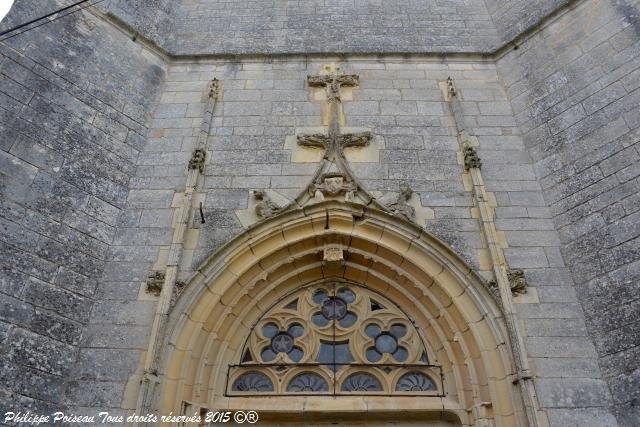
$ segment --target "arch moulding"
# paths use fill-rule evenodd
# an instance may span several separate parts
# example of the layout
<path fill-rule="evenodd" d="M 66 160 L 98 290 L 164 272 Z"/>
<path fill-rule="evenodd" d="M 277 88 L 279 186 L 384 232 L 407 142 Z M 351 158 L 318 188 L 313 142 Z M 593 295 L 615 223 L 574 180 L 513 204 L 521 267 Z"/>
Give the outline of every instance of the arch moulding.
<path fill-rule="evenodd" d="M 526 425 L 519 392 L 513 383 L 515 367 L 502 312 L 479 276 L 453 251 L 431 234 L 408 221 L 383 211 L 354 203 L 329 200 L 281 213 L 256 224 L 218 250 L 204 262 L 190 280 L 169 314 L 158 356 L 158 384 L 149 400 L 151 408 L 162 413 L 193 413 L 202 409 L 249 409 L 258 411 L 262 416 L 285 414 L 289 417 L 340 414 L 387 416 L 399 413 L 454 421 L 452 425 L 503 426 Z M 438 396 L 228 396 L 227 388 L 229 366 L 239 363 L 247 338 L 256 322 L 278 301 L 301 287 L 323 281 L 337 280 L 364 285 L 399 305 L 409 316 L 429 348 L 431 362 L 441 366 L 442 389 Z M 343 251 L 335 260 L 324 257 L 326 248 Z"/>

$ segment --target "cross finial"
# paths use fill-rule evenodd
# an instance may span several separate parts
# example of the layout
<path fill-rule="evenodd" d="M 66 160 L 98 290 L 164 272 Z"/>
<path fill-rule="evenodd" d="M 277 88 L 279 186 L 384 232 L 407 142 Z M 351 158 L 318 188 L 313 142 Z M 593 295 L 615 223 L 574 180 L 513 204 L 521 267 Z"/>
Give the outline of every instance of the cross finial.
<path fill-rule="evenodd" d="M 298 135 L 297 140 L 300 146 L 322 148 L 326 149 L 325 158 L 333 158 L 335 155 L 342 156 L 342 150 L 346 147 L 359 147 L 368 145 L 372 137 L 371 132 L 365 132 L 341 134 L 339 124 L 339 103 L 341 103 L 340 91 L 341 87 L 351 87 L 358 86 L 359 82 L 359 76 L 355 74 L 339 74 L 340 67 L 335 65 L 328 65 L 324 67 L 325 74 L 310 75 L 306 77 L 309 87 L 325 87 L 327 95 L 327 101 L 330 109 L 328 134 Z"/>
<path fill-rule="evenodd" d="M 354 87 L 359 85 L 359 76 L 354 74 L 344 74 L 330 73 L 332 74 L 318 75 L 311 75 L 307 76 L 307 82 L 310 87 L 326 87 L 328 102 L 341 102 L 340 93 L 340 88 L 344 86 Z"/>
<path fill-rule="evenodd" d="M 320 133 L 297 135 L 297 144 L 304 147 L 324 148 L 324 157 L 315 176 L 313 181 L 307 188 L 307 196 L 318 202 L 328 197 L 333 198 L 343 198 L 347 201 L 354 201 L 360 188 L 355 181 L 342 151 L 347 147 L 363 147 L 368 145 L 372 138 L 371 132 L 342 133 L 340 127 L 342 109 L 341 90 L 343 86 L 353 87 L 359 85 L 359 76 L 354 74 L 339 74 L 339 66 L 332 64 L 324 67 L 320 74 L 307 76 L 307 83 L 310 88 L 324 88 L 326 92 L 326 104 L 329 119 L 327 134 Z"/>

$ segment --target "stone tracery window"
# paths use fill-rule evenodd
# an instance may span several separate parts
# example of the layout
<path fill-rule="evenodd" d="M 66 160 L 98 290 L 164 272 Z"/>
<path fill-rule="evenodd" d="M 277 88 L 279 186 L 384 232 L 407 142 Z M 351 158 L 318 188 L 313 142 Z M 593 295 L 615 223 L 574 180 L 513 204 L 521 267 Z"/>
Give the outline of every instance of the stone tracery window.
<path fill-rule="evenodd" d="M 241 362 L 228 368 L 227 395 L 233 396 L 286 394 L 291 395 L 309 394 L 328 395 L 348 394 L 401 395 L 411 394 L 442 395 L 440 367 L 430 364 L 427 348 L 417 329 L 401 309 L 385 297 L 363 286 L 340 282 L 328 282 L 320 285 L 308 286 L 280 300 L 254 325 L 243 349 Z"/>

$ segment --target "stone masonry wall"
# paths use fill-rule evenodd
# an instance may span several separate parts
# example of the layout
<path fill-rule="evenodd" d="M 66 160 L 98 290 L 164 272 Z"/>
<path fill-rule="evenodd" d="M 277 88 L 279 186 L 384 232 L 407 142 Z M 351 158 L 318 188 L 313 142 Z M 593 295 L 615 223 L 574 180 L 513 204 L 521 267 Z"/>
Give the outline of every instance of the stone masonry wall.
<path fill-rule="evenodd" d="M 523 31 L 534 25 L 559 8 L 571 2 L 571 0 L 485 0 L 486 5 L 496 27 L 496 30 L 501 44 L 512 40 Z"/>
<path fill-rule="evenodd" d="M 609 385 L 620 426 L 635 426 L 640 418 L 640 321 L 638 314 L 640 307 L 640 228 L 640 166 L 640 9 L 637 1 L 593 1 L 584 2 L 573 11 L 562 16 L 538 34 L 498 61 L 498 69 L 512 102 L 516 119 L 523 131 L 524 141 L 534 161 L 535 169 L 561 239 L 561 252 L 572 273 L 579 298 L 586 314 L 588 328 L 597 348 L 600 366 Z"/>
<path fill-rule="evenodd" d="M 110 0 L 106 2 L 98 5 L 98 7 L 112 14 L 130 26 L 145 37 L 163 48 L 168 49 L 173 38 L 174 32 L 174 16 L 180 2 L 168 0 Z"/>
<path fill-rule="evenodd" d="M 109 24 L 82 12 L 0 44 L 0 245 L 0 407 L 44 412 L 66 406 L 77 412 L 126 411 L 134 408 L 157 297 L 144 291 L 148 272 L 165 267 L 175 213 L 204 110 L 204 91 L 212 77 L 222 80 L 223 94 L 214 112 L 203 189 L 195 198 L 203 202 L 204 225 L 197 216 L 188 234 L 179 279 L 186 279 L 202 260 L 242 230 L 252 207 L 251 190 L 266 189 L 283 200 L 292 199 L 310 180 L 317 164 L 295 144 L 295 134 L 322 127 L 320 104 L 305 86 L 306 77 L 332 61 L 361 76 L 360 88 L 344 91 L 346 126 L 369 130 L 375 135 L 371 147 L 346 154 L 357 177 L 376 196 L 397 192 L 401 183 L 410 184 L 421 207 L 421 224 L 446 242 L 487 278 L 491 266 L 461 162 L 454 124 L 440 85 L 449 75 L 455 79 L 471 134 L 478 136 L 483 178 L 496 206 L 496 225 L 510 267 L 524 269 L 530 291 L 516 301 L 536 379 L 537 394 L 553 426 L 616 426 L 609 407 L 617 411 L 621 425 L 629 425 L 637 408 L 637 296 L 638 189 L 636 136 L 638 124 L 638 45 L 637 2 L 589 0 L 563 16 L 498 61 L 364 55 L 182 60 L 164 64 Z M 507 37 L 509 26 L 531 12 L 522 2 L 470 1 L 323 1 L 256 3 L 193 0 L 176 6 L 160 1 L 151 13 L 136 2 L 109 2 L 109 10 L 173 53 L 247 53 L 407 51 L 484 51 L 499 44 L 489 13 L 500 23 L 500 37 Z M 22 1 L 14 9 L 6 26 L 29 19 L 34 2 Z M 59 2 L 46 2 L 52 10 Z"/>
<path fill-rule="evenodd" d="M 167 0 L 110 0 L 97 6 L 102 10 L 110 13 L 172 55 L 286 54 L 295 53 L 341 53 L 458 52 L 491 53 L 563 6 L 578 2 L 575 0 L 454 0 L 428 0 L 387 2 L 378 0 L 320 0 L 256 2 L 252 1 L 196 0 L 188 2 L 174 2 Z"/>
<path fill-rule="evenodd" d="M 359 58 L 340 61 L 343 71 L 359 73 L 362 83 L 344 101 L 347 126 L 370 129 L 374 136 L 373 147 L 366 156 L 348 154 L 353 170 L 364 186 L 378 196 L 397 191 L 402 181 L 410 184 L 429 213 L 421 224 L 448 243 L 476 269 L 488 276 L 490 266 L 470 193 L 464 183 L 454 123 L 438 83 L 452 75 L 462 95 L 464 111 L 472 132 L 479 137 L 483 176 L 496 201 L 496 225 L 502 234 L 510 267 L 523 268 L 531 287 L 527 296 L 517 300 L 542 406 L 548 410 L 552 425 L 566 427 L 573 419 L 585 422 L 577 425 L 614 426 L 616 422 L 607 411 L 611 395 L 601 378 L 596 352 L 585 328 L 584 316 L 559 251 L 560 241 L 509 103 L 493 63 L 437 62 L 414 60 L 380 60 Z M 142 344 L 149 315 L 140 305 L 156 298 L 144 292 L 145 272 L 163 268 L 171 236 L 172 217 L 203 112 L 203 95 L 209 80 L 215 76 L 223 81 L 223 96 L 214 113 L 202 200 L 206 222 L 189 233 L 180 279 L 186 279 L 205 257 L 243 230 L 240 218 L 251 206 L 251 190 L 267 189 L 291 200 L 310 180 L 317 163 L 303 161 L 291 140 L 295 134 L 322 126 L 320 105 L 305 86 L 305 78 L 336 58 L 292 59 L 287 60 L 181 63 L 170 66 L 162 95 L 151 122 L 148 142 L 138 164 L 120 226 L 114 242 L 109 288 L 117 290 L 118 310 L 101 312 L 92 328 L 96 336 L 122 334 L 124 343 L 108 337 L 109 345 L 123 349 L 113 351 L 111 360 L 101 360 L 101 371 L 114 373 L 113 383 L 124 369 L 116 362 L 131 355 L 127 347 Z M 141 364 L 127 387 L 128 397 L 135 396 L 141 373 Z M 85 386 L 88 391 L 104 383 L 105 377 Z M 133 409 L 131 399 L 123 409 Z"/>
<path fill-rule="evenodd" d="M 107 338 L 92 336 L 85 326 L 101 307 L 93 304 L 110 292 L 100 280 L 109 252 L 109 245 L 116 235 L 120 212 L 127 199 L 129 180 L 134 173 L 138 155 L 144 144 L 148 111 L 154 103 L 164 71 L 163 66 L 111 26 L 88 14 L 78 13 L 0 43 L 0 409 L 45 413 L 63 408 L 69 403 L 90 399 L 93 404 L 101 404 L 101 387 L 85 393 L 78 379 L 101 377 L 100 361 L 109 357 L 109 351 L 100 349 Z M 7 28 L 60 6 L 60 2 L 22 1 L 16 3 L 2 28 Z M 86 361 L 87 370 L 76 370 L 77 360 Z"/>
<path fill-rule="evenodd" d="M 188 2 L 173 2 L 166 0 L 111 0 L 98 7 L 111 13 L 168 52 L 177 55 L 273 54 L 327 52 L 337 53 L 458 52 L 491 53 L 563 6 L 577 2 L 573 0 L 483 0 L 457 1 L 428 0 L 387 2 L 378 0 L 317 0 L 260 2 L 259 6 L 254 1 L 195 0 Z"/>
<path fill-rule="evenodd" d="M 330 52 L 419 52 L 484 51 L 497 43 L 496 32 L 483 0 L 398 0 L 393 2 L 381 0 L 313 0 L 291 1 L 268 0 L 258 2 L 247 0 L 195 0 L 181 3 L 175 19 L 175 41 L 168 50 L 182 54 L 297 53 Z"/>

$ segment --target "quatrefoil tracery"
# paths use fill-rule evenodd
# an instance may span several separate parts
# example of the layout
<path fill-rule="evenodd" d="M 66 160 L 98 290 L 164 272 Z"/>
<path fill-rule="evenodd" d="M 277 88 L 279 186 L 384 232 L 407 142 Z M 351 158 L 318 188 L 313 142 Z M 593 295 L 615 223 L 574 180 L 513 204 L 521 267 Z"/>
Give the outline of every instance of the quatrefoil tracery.
<path fill-rule="evenodd" d="M 320 306 L 320 311 L 315 313 L 312 318 L 313 321 L 317 326 L 324 327 L 328 325 L 333 321 L 337 321 L 340 327 L 347 328 L 354 325 L 357 320 L 357 315 L 348 309 L 348 305 L 356 301 L 356 295 L 350 290 L 346 288 L 342 288 L 337 292 L 335 296 L 329 296 L 326 290 L 320 289 L 315 291 L 312 298 L 314 302 Z"/>
<path fill-rule="evenodd" d="M 270 346 L 264 348 L 261 352 L 261 357 L 264 362 L 272 362 L 281 353 L 285 354 L 294 362 L 299 362 L 304 354 L 303 350 L 299 347 L 294 345 L 295 339 L 304 335 L 304 327 L 298 323 L 291 324 L 286 331 L 281 331 L 275 323 L 266 323 L 262 329 L 262 335 L 266 338 L 270 339 Z"/>
<path fill-rule="evenodd" d="M 398 362 L 406 362 L 408 355 L 407 349 L 399 344 L 400 339 L 404 337 L 407 333 L 407 327 L 400 323 L 393 324 L 388 330 L 383 330 L 375 323 L 369 323 L 365 328 L 365 334 L 373 340 L 373 346 L 366 349 L 366 356 L 369 362 L 377 362 L 381 360 L 385 354 L 390 354 Z"/>

